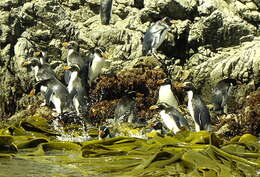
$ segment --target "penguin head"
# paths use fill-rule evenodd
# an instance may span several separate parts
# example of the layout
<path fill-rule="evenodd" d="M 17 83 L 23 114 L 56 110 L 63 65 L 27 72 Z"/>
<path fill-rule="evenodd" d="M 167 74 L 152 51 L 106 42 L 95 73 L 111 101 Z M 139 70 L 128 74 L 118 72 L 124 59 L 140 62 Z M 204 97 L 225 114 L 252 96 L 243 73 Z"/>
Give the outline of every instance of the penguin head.
<path fill-rule="evenodd" d="M 106 54 L 105 55 L 106 49 L 103 47 L 98 47 L 94 49 L 94 53 L 100 57 L 104 59 L 107 59 L 108 58 Z"/>
<path fill-rule="evenodd" d="M 171 108 L 172 107 L 168 104 L 164 102 L 161 102 L 157 103 L 157 104 L 150 107 L 149 109 L 152 110 L 157 110 L 161 111 L 162 110 Z"/>
<path fill-rule="evenodd" d="M 42 57 L 46 57 L 47 53 L 46 55 L 46 52 L 39 50 L 40 51 L 35 51 L 33 55 L 35 55 L 33 56 L 39 58 Z"/>
<path fill-rule="evenodd" d="M 168 18 L 166 17 L 164 18 L 163 19 L 156 22 L 155 27 L 159 30 L 163 30 L 171 28 L 167 25 Z"/>
<path fill-rule="evenodd" d="M 183 86 L 184 91 L 195 91 L 196 89 L 193 83 L 191 82 L 184 82 L 182 88 Z"/>
<path fill-rule="evenodd" d="M 70 66 L 64 66 L 64 70 L 69 70 L 73 72 L 74 71 L 75 71 L 79 72 L 80 70 L 80 69 L 79 65 L 75 64 L 71 64 Z"/>
<path fill-rule="evenodd" d="M 79 51 L 79 44 L 75 41 L 69 41 L 71 42 L 66 42 L 62 43 L 62 46 L 67 48 L 68 49 L 72 49 L 76 51 Z"/>
<path fill-rule="evenodd" d="M 161 86 L 166 85 L 171 85 L 171 80 L 168 78 L 164 78 L 166 79 L 160 80 L 158 82 Z"/>
<path fill-rule="evenodd" d="M 99 139 L 107 138 L 111 137 L 110 131 L 108 127 L 106 126 L 103 126 L 99 127 Z"/>
<path fill-rule="evenodd" d="M 25 66 L 23 67 L 28 66 L 34 66 L 32 67 L 36 66 L 40 66 L 41 64 L 40 60 L 36 58 L 33 58 L 29 60 L 22 63 L 22 66 Z"/>

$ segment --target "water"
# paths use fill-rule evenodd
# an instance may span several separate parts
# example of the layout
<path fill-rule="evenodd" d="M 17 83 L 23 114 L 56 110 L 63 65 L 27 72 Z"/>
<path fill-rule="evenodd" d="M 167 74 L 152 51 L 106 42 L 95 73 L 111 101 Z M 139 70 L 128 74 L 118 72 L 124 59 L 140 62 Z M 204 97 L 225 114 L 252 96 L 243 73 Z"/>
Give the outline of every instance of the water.
<path fill-rule="evenodd" d="M 56 160 L 52 159 L 54 160 L 49 159 L 49 161 L 45 162 L 39 162 L 33 159 L 33 158 L 29 160 L 18 158 L 9 158 L 11 159 L 5 158 L 1 158 L 0 161 L 0 169 L 1 169 L 0 173 L 0 177 L 49 177 L 68 176 L 79 177 L 84 175 L 80 172 L 69 167 L 69 164 L 66 168 L 63 164 L 52 163 L 53 160 L 53 162 Z"/>

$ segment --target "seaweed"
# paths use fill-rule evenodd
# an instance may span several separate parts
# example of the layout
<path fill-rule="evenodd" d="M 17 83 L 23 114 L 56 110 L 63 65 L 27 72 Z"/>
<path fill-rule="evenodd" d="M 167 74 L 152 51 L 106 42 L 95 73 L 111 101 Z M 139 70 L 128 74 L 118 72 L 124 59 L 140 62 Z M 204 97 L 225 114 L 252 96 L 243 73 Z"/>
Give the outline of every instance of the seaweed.
<path fill-rule="evenodd" d="M 136 96 L 137 116 L 139 120 L 145 120 L 149 119 L 153 115 L 149 108 L 151 105 L 155 104 L 157 100 L 158 94 L 159 83 L 157 81 L 165 78 L 166 75 L 161 68 L 156 69 L 152 68 L 148 65 L 136 65 L 134 68 L 120 71 L 117 75 L 111 76 L 102 76 L 94 89 L 90 91 L 90 98 L 91 102 L 90 113 L 89 115 L 91 120 L 96 120 L 97 122 L 101 122 L 109 118 L 114 118 L 114 106 L 117 104 L 118 100 L 128 92 L 132 91 L 136 91 Z"/>

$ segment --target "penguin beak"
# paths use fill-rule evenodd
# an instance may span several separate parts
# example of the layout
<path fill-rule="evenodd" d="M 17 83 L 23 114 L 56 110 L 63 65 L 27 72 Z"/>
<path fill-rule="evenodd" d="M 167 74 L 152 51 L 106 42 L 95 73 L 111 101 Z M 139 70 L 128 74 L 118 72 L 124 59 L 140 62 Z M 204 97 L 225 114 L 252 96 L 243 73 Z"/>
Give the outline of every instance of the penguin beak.
<path fill-rule="evenodd" d="M 70 70 L 71 68 L 71 66 L 65 66 L 64 65 L 63 70 Z"/>
<path fill-rule="evenodd" d="M 152 107 L 151 105 L 149 109 L 151 110 L 155 110 L 159 108 L 158 105 L 152 105 Z"/>
<path fill-rule="evenodd" d="M 27 66 L 31 64 L 31 61 L 24 61 L 22 64 L 23 67 Z"/>
<path fill-rule="evenodd" d="M 35 51 L 33 55 L 36 57 L 40 56 L 41 55 L 41 51 L 36 51 L 36 53 Z"/>
<path fill-rule="evenodd" d="M 107 54 L 105 53 L 103 53 L 101 54 L 103 59 L 108 59 L 109 58 Z"/>
<path fill-rule="evenodd" d="M 62 43 L 63 48 L 64 47 L 67 47 L 71 45 L 69 44 L 71 43 L 66 42 Z"/>
<path fill-rule="evenodd" d="M 32 89 L 29 94 L 29 97 L 31 97 L 35 95 L 36 91 L 35 89 Z"/>
<path fill-rule="evenodd" d="M 184 83 L 176 82 L 174 86 L 177 88 L 183 88 L 187 85 Z"/>

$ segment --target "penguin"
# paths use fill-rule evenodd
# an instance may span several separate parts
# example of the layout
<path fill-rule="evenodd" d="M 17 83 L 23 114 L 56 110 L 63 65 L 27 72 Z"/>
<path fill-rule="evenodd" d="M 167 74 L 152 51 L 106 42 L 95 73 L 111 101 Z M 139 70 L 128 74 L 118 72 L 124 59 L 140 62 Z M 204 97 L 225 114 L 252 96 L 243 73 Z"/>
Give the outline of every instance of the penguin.
<path fill-rule="evenodd" d="M 99 140 L 101 140 L 107 138 L 112 138 L 112 136 L 108 127 L 106 126 L 102 126 L 100 127 L 99 128 L 99 135 L 98 136 Z"/>
<path fill-rule="evenodd" d="M 105 59 L 107 59 L 107 55 L 105 53 L 105 48 L 101 47 L 99 47 L 94 49 L 94 53 L 92 57 L 87 61 L 88 71 L 88 84 L 91 88 L 92 83 L 98 76 L 101 72 L 102 68 L 103 67 L 105 63 Z"/>
<path fill-rule="evenodd" d="M 62 47 L 63 46 L 68 49 L 67 61 L 67 65 L 69 66 L 74 65 L 78 65 L 80 69 L 80 76 L 81 78 L 86 77 L 88 73 L 87 69 L 87 63 L 85 59 L 80 55 L 80 49 L 78 43 L 74 41 L 69 41 L 71 42 L 66 42 L 62 43 Z M 64 79 L 67 85 L 69 82 L 71 73 L 70 70 L 65 70 Z"/>
<path fill-rule="evenodd" d="M 34 71 L 34 73 L 36 81 L 39 81 L 48 79 L 52 77 L 56 77 L 56 74 L 52 69 L 50 65 L 46 63 L 42 63 L 38 58 L 31 58 L 30 60 L 23 62 L 22 66 L 31 66 L 33 71 Z"/>
<path fill-rule="evenodd" d="M 172 90 L 173 90 L 172 87 L 171 80 L 167 78 L 163 80 L 158 81 L 160 82 L 158 83 L 161 84 L 159 90 L 159 94 L 157 103 L 164 102 L 171 106 L 175 107 L 177 110 L 179 105 L 177 97 L 174 94 Z"/>
<path fill-rule="evenodd" d="M 83 68 L 85 64 L 85 60 L 80 54 L 80 50 L 79 45 L 78 43 L 74 41 L 69 41 L 71 42 L 66 42 L 62 43 L 62 47 L 63 46 L 68 49 L 67 61 L 67 65 L 69 66 L 73 64 L 77 64 L 81 69 Z"/>
<path fill-rule="evenodd" d="M 220 114 L 227 113 L 227 108 L 226 106 L 229 100 L 231 95 L 232 95 L 232 88 L 238 83 L 235 79 L 231 79 L 227 78 L 229 79 L 225 79 L 218 82 L 212 92 L 212 100 L 211 98 L 214 107 L 213 111 L 220 113 Z"/>
<path fill-rule="evenodd" d="M 174 107 L 164 102 L 161 102 L 154 105 L 149 108 L 152 110 L 156 109 L 160 111 L 160 116 L 163 122 L 163 123 L 167 128 L 175 133 L 179 132 L 183 126 L 184 127 L 189 128 L 188 122 L 187 121 L 181 113 Z"/>
<path fill-rule="evenodd" d="M 188 100 L 188 109 L 192 117 L 195 124 L 195 129 L 197 132 L 201 130 L 206 130 L 211 131 L 211 120 L 210 116 L 209 111 L 201 97 L 194 85 L 190 82 L 185 82 L 180 86 L 187 92 Z"/>
<path fill-rule="evenodd" d="M 53 77 L 56 77 L 56 74 L 52 69 L 50 65 L 46 63 L 42 63 L 39 58 L 32 58 L 29 60 L 22 63 L 23 67 L 28 66 L 30 66 L 34 72 L 34 75 L 37 82 L 49 79 Z M 44 92 L 46 98 L 47 87 L 45 86 L 41 86 L 40 89 L 40 91 Z M 42 102 L 41 106 L 46 106 L 44 105 L 51 106 L 46 103 L 48 102 L 44 102 L 47 100 L 45 97 L 43 104 Z M 32 90 L 31 93 L 33 93 L 36 91 Z"/>
<path fill-rule="evenodd" d="M 100 0 L 100 11 L 101 23 L 104 25 L 109 25 L 112 14 L 112 10 L 113 2 L 112 0 Z"/>
<path fill-rule="evenodd" d="M 47 87 L 45 99 L 47 104 L 51 104 L 49 103 L 52 102 L 55 108 L 56 112 L 60 114 L 66 111 L 71 111 L 71 105 L 72 101 L 68 91 L 65 85 L 64 85 L 55 77 L 51 77 L 51 78 L 44 80 L 39 81 L 37 84 L 39 86 L 43 86 Z M 36 90 L 38 90 L 37 88 Z"/>
<path fill-rule="evenodd" d="M 48 57 L 46 52 L 42 51 L 36 51 L 35 53 L 34 51 L 34 56 L 38 58 L 39 59 L 41 64 L 49 63 L 48 62 Z"/>
<path fill-rule="evenodd" d="M 158 59 L 159 59 L 155 53 L 156 53 L 157 47 L 158 49 L 164 40 L 165 40 L 166 34 L 169 30 L 170 28 L 165 22 L 167 18 L 163 18 L 163 19 L 158 21 L 149 28 L 148 29 L 145 34 L 144 36 L 143 43 L 143 55 L 148 55 L 152 54 L 153 55 Z"/>
<path fill-rule="evenodd" d="M 71 98 L 72 98 L 73 103 L 74 107 L 75 108 L 78 115 L 80 115 L 80 109 L 87 104 L 87 98 L 86 81 L 84 78 L 80 77 L 80 73 L 81 71 L 79 66 L 75 64 L 70 65 L 72 66 L 68 66 L 64 69 L 67 69 L 71 71 L 70 77 L 67 88 Z"/>
<path fill-rule="evenodd" d="M 119 101 L 116 106 L 114 116 L 116 122 L 123 122 L 134 123 L 136 118 L 136 103 L 135 99 L 136 93 L 133 91 L 129 92 L 127 92 Z"/>

